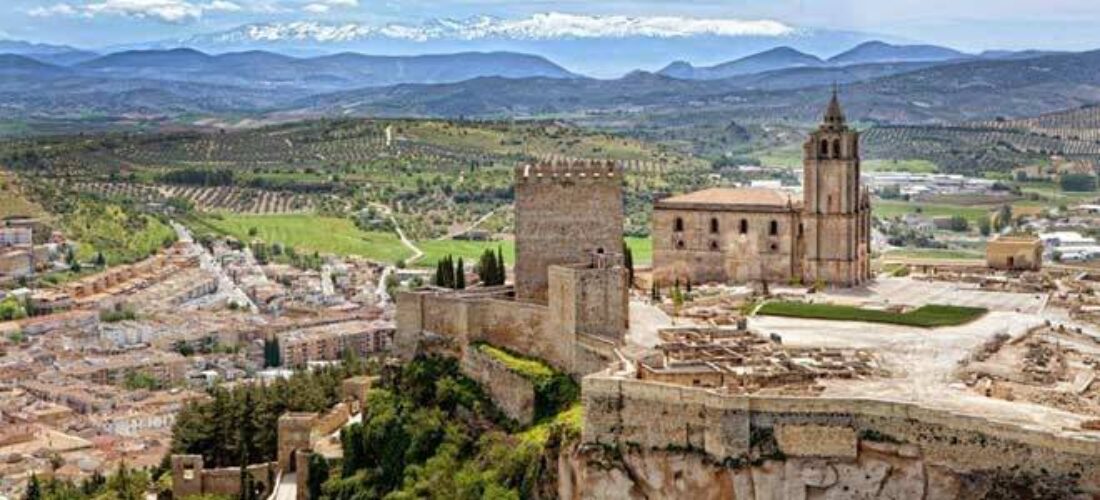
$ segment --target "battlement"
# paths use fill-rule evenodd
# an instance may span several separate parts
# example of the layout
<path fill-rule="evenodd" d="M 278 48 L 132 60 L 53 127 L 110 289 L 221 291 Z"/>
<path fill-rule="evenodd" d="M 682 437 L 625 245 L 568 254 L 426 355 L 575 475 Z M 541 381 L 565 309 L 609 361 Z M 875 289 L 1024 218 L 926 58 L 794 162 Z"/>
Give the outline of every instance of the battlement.
<path fill-rule="evenodd" d="M 516 183 L 528 182 L 534 180 L 562 180 L 567 179 L 574 180 L 605 180 L 618 179 L 622 178 L 623 168 L 619 163 L 611 160 L 596 160 L 560 158 L 531 164 L 518 165 L 515 169 L 515 179 Z"/>

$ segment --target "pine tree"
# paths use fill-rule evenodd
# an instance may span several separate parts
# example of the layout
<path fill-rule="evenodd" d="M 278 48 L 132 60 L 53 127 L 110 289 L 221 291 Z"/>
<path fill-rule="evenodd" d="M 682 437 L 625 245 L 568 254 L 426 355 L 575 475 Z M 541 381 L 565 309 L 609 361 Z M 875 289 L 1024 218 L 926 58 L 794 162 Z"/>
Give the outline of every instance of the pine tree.
<path fill-rule="evenodd" d="M 462 257 L 459 257 L 455 269 L 456 282 L 455 283 L 455 288 L 460 290 L 465 289 L 466 285 L 465 278 L 464 263 Z"/>

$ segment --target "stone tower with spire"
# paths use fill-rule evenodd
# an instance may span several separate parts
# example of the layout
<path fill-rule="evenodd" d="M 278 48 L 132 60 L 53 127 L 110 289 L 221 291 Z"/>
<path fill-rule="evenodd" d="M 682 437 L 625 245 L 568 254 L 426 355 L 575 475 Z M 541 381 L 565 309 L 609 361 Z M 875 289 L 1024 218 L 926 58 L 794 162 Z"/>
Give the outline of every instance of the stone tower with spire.
<path fill-rule="evenodd" d="M 870 196 L 860 183 L 859 133 L 848 127 L 834 86 L 833 94 L 820 125 L 810 136 L 804 145 L 804 171 L 802 229 L 804 256 L 802 271 L 804 283 L 842 286 L 856 286 L 870 279 Z"/>

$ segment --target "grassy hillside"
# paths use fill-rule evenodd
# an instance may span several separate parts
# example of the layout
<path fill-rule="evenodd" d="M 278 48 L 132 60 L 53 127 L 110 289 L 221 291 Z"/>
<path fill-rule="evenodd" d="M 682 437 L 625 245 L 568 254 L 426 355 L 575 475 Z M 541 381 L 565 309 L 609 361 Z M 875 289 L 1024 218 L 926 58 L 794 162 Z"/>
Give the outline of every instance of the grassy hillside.
<path fill-rule="evenodd" d="M 384 232 L 368 232 L 360 230 L 349 219 L 306 215 L 247 215 L 221 214 L 203 219 L 203 223 L 216 230 L 245 241 L 257 238 L 269 243 L 279 243 L 290 246 L 300 251 L 312 251 L 342 255 L 357 255 L 387 263 L 407 258 L 413 254 L 405 247 L 394 233 Z"/>

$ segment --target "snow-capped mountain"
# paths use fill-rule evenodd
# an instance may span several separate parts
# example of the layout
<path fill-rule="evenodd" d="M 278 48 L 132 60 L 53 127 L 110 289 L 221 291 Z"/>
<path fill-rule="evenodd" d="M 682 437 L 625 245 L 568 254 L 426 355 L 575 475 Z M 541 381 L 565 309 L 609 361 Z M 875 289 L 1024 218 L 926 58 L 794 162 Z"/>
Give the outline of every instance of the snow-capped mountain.
<path fill-rule="evenodd" d="M 313 55 L 349 51 L 380 55 L 405 55 L 470 51 L 509 51 L 529 53 L 546 57 L 572 70 L 595 76 L 617 76 L 636 69 L 657 69 L 669 63 L 670 54 L 696 64 L 717 63 L 783 45 L 821 56 L 831 55 L 861 42 L 884 37 L 860 33 L 798 28 L 775 20 L 748 20 L 728 18 L 593 16 L 558 13 L 545 13 L 514 19 L 480 16 L 463 19 L 436 19 L 417 24 L 394 23 L 377 25 L 355 22 L 296 21 L 249 24 L 227 31 L 125 47 L 129 49 L 161 49 L 185 47 L 211 52 L 251 50 L 270 50 L 293 55 Z"/>

